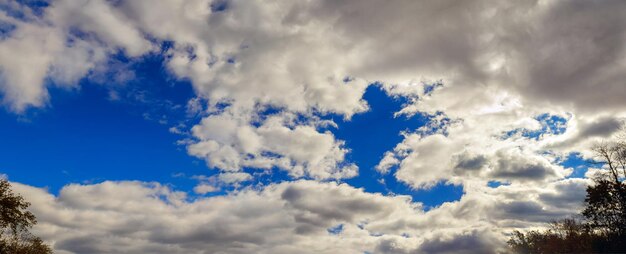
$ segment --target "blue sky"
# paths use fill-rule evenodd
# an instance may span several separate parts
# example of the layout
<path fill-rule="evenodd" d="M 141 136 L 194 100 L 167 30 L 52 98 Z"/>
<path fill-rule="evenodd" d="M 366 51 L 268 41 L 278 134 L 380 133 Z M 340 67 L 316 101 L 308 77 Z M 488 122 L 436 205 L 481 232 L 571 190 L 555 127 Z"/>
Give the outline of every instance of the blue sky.
<path fill-rule="evenodd" d="M 31 204 L 40 221 L 33 231 L 60 253 L 294 253 L 432 253 L 462 251 L 485 253 L 503 251 L 511 231 L 542 227 L 546 222 L 572 216 L 580 210 L 590 178 L 603 171 L 593 162 L 592 145 L 618 137 L 625 124 L 626 34 L 625 2 L 615 1 L 564 1 L 550 4 L 482 1 L 313 1 L 309 2 L 224 0 L 154 1 L 60 0 L 24 1 L 0 0 L 0 171 Z"/>
<path fill-rule="evenodd" d="M 139 93 L 146 95 L 148 103 L 132 99 L 111 100 L 109 94 L 111 90 L 99 84 L 84 80 L 80 90 L 54 89 L 50 91 L 51 100 L 46 110 L 33 110 L 24 115 L 16 115 L 6 111 L 1 112 L 4 129 L 2 138 L 8 145 L 2 147 L 2 151 L 10 160 L 2 160 L 2 167 L 6 173 L 16 180 L 39 186 L 46 186 L 55 191 L 67 183 L 98 182 L 111 179 L 120 180 L 135 180 L 173 182 L 171 175 L 180 171 L 198 175 L 207 171 L 203 163 L 189 156 L 175 143 L 180 137 L 167 131 L 170 125 L 158 123 L 162 117 L 177 117 L 170 107 L 162 105 L 166 100 L 175 103 L 186 103 L 186 98 L 192 95 L 189 85 L 183 82 L 171 82 L 162 69 L 160 57 L 147 57 L 144 61 L 131 68 L 138 78 L 125 85 L 136 85 L 129 91 L 121 90 L 122 96 L 133 97 Z M 166 119 L 171 122 L 179 119 Z"/>
<path fill-rule="evenodd" d="M 80 89 L 50 89 L 51 99 L 46 109 L 33 109 L 25 114 L 19 115 L 4 110 L 1 114 L 4 130 L 1 135 L 6 144 L 0 148 L 2 153 L 7 155 L 0 166 L 14 180 L 25 183 L 48 188 L 54 193 L 68 183 L 95 183 L 107 180 L 124 180 L 157 181 L 190 192 L 198 182 L 190 178 L 195 175 L 215 175 L 217 171 L 209 167 L 201 160 L 187 154 L 184 146 L 176 143 L 185 137 L 167 130 L 171 127 L 198 119 L 185 114 L 185 104 L 195 96 L 188 81 L 178 80 L 164 69 L 162 56 L 154 55 L 132 60 L 119 54 L 113 61 L 135 75 L 132 79 L 108 89 L 104 84 L 87 79 L 82 80 Z M 427 207 L 437 206 L 443 203 L 460 199 L 463 193 L 462 186 L 440 183 L 428 190 L 416 190 L 396 180 L 392 174 L 382 175 L 374 169 L 385 153 L 403 140 L 401 132 L 410 132 L 424 125 L 427 120 L 423 115 L 405 116 L 394 116 L 408 101 L 400 97 L 390 97 L 377 85 L 371 85 L 362 97 L 370 104 L 367 112 L 358 114 L 347 120 L 340 116 L 321 116 L 337 122 L 337 128 L 328 128 L 337 138 L 345 141 L 350 150 L 346 160 L 356 163 L 361 171 L 357 177 L 345 181 L 351 185 L 363 188 L 367 191 L 389 194 L 411 195 L 415 201 L 421 202 Z M 587 163 L 573 153 L 562 165 L 576 169 L 572 177 L 583 177 Z M 542 129 L 525 135 L 536 138 L 550 127 L 556 127 L 554 122 L 547 122 Z M 291 178 L 275 169 L 271 181 L 285 181 Z M 122 98 L 114 99 L 110 97 L 113 92 Z M 106 80 L 113 79 L 112 74 L 107 72 Z M 537 119 L 548 119 L 549 116 L 541 115 Z M 248 172 L 256 172 L 252 167 Z"/>
<path fill-rule="evenodd" d="M 134 74 L 132 79 L 110 88 L 100 82 L 87 79 L 82 80 L 80 89 L 67 89 L 57 88 L 49 90 L 51 99 L 46 109 L 33 109 L 24 114 L 18 115 L 5 110 L 1 113 L 3 128 L 1 139 L 5 141 L 0 151 L 7 156 L 0 163 L 0 168 L 15 181 L 47 188 L 54 193 L 68 183 L 96 183 L 108 180 L 126 180 L 155 181 L 171 185 L 177 189 L 191 191 L 198 181 L 190 178 L 195 175 L 215 175 L 217 171 L 208 167 L 203 161 L 187 154 L 184 145 L 177 144 L 184 136 L 168 131 L 170 127 L 196 120 L 185 113 L 185 104 L 195 96 L 188 81 L 178 80 L 164 69 L 162 56 L 154 55 L 132 60 L 119 54 L 111 61 Z M 439 205 L 444 202 L 458 200 L 462 194 L 462 187 L 443 183 L 429 190 L 415 190 L 397 180 L 391 175 L 381 175 L 374 169 L 384 154 L 402 140 L 401 131 L 409 132 L 423 125 L 426 119 L 419 115 L 409 117 L 393 115 L 408 101 L 401 98 L 390 98 L 378 85 L 368 87 L 363 97 L 369 104 L 370 110 L 347 120 L 340 116 L 321 116 L 338 122 L 337 128 L 328 128 L 337 138 L 345 141 L 350 150 L 347 160 L 356 163 L 360 169 L 359 176 L 345 181 L 351 185 L 363 188 L 367 191 L 389 194 L 411 195 L 417 201 L 429 207 Z M 291 179 L 274 168 L 272 181 L 283 181 Z M 106 80 L 114 79 L 113 74 L 107 73 Z M 117 94 L 121 98 L 111 99 L 111 93 Z"/>

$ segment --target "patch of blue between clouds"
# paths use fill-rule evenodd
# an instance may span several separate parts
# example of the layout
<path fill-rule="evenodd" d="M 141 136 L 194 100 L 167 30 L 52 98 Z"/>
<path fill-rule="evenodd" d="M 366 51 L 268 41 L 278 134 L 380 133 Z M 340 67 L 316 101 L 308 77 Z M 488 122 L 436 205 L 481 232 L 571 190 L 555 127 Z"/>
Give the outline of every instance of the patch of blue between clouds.
<path fill-rule="evenodd" d="M 591 165 L 595 164 L 591 161 L 583 159 L 581 154 L 577 152 L 568 154 L 566 157 L 557 160 L 556 164 L 563 166 L 565 168 L 572 168 L 572 173 L 565 178 L 585 178 L 585 175 Z M 504 183 L 497 181 L 489 181 L 487 185 L 492 188 L 496 188 L 503 185 L 508 185 L 508 183 Z"/>
<path fill-rule="evenodd" d="M 178 190 L 190 191 L 196 183 L 194 179 L 170 177 L 177 172 L 184 172 L 189 175 L 199 175 L 208 172 L 204 162 L 188 155 L 183 147 L 175 144 L 181 137 L 167 131 L 170 126 L 184 121 L 185 103 L 195 95 L 189 83 L 172 79 L 163 66 L 163 55 L 151 55 L 138 59 L 128 59 L 121 53 L 112 57 L 111 65 L 122 65 L 119 69 L 130 69 L 132 77 L 124 84 L 107 84 L 116 79 L 114 71 L 101 74 L 92 73 L 90 78 L 82 79 L 79 91 L 56 88 L 53 83 L 49 85 L 50 102 L 46 108 L 31 109 L 24 115 L 19 116 L 0 109 L 0 140 L 4 141 L 0 149 L 0 173 L 8 174 L 11 180 L 41 187 L 48 187 L 54 194 L 67 183 L 90 183 L 108 180 L 129 180 L 152 181 L 174 184 Z"/>
<path fill-rule="evenodd" d="M 441 87 L 443 87 L 443 81 L 441 80 L 435 82 L 434 83 L 428 84 L 425 83 L 424 86 L 424 94 L 428 96 L 432 94 L 435 90 Z"/>
<path fill-rule="evenodd" d="M 531 139 L 537 140 L 541 139 L 543 135 L 547 134 L 554 135 L 559 135 L 564 134 L 567 128 L 567 124 L 568 120 L 561 116 L 545 113 L 535 117 L 535 119 L 541 124 L 541 128 L 537 130 L 517 129 L 512 130 L 504 133 L 503 138 L 505 139 L 518 134 L 524 137 Z"/>
<path fill-rule="evenodd" d="M 229 6 L 228 0 L 214 0 L 210 5 L 211 11 L 215 13 L 218 12 L 222 12 L 227 10 Z"/>
<path fill-rule="evenodd" d="M 231 185 L 220 185 L 216 191 L 203 194 L 198 194 L 190 192 L 188 193 L 191 198 L 198 196 L 209 197 L 224 195 L 237 189 L 246 188 L 250 187 L 254 189 L 261 190 L 264 186 L 268 186 L 274 184 L 280 184 L 280 183 L 294 180 L 294 178 L 288 175 L 287 171 L 282 170 L 276 167 L 269 169 L 245 168 L 242 171 L 251 175 L 252 179 L 241 183 L 237 186 Z M 200 174 L 209 177 L 219 175 L 219 170 L 215 169 L 207 169 L 205 166 L 205 171 Z M 191 184 L 198 184 L 196 182 Z"/>
<path fill-rule="evenodd" d="M 496 188 L 500 186 L 507 185 L 508 185 L 507 183 L 503 183 L 499 181 L 491 180 L 493 181 L 488 181 L 487 186 L 492 188 Z"/>
<path fill-rule="evenodd" d="M 22 7 L 29 8 L 31 13 L 39 17 L 41 17 L 46 8 L 49 6 L 49 1 L 41 0 L 16 0 L 15 2 L 21 5 Z M 10 4 L 0 3 L 0 11 L 4 12 L 10 17 L 20 20 L 27 20 L 27 14 L 22 10 L 18 8 L 12 8 L 15 6 Z"/>
<path fill-rule="evenodd" d="M 508 138 L 515 135 L 520 135 L 529 139 L 540 140 L 545 135 L 560 135 L 566 133 L 568 120 L 561 116 L 543 113 L 534 118 L 541 124 L 541 128 L 537 130 L 515 129 L 504 134 L 503 138 Z M 572 168 L 573 172 L 566 178 L 584 178 L 584 176 L 592 162 L 583 159 L 580 153 L 570 153 L 564 158 L 556 162 L 560 165 L 566 168 Z M 497 186 L 495 183 L 488 186 Z"/>
<path fill-rule="evenodd" d="M 583 159 L 580 153 L 570 153 L 567 157 L 562 160 L 564 161 L 559 162 L 560 165 L 566 168 L 572 168 L 573 170 L 572 174 L 569 175 L 568 178 L 584 178 L 585 174 L 592 163 L 590 161 Z"/>
<path fill-rule="evenodd" d="M 342 116 L 330 116 L 337 124 L 339 128 L 328 128 L 337 138 L 346 142 L 346 147 L 351 150 L 346 159 L 357 164 L 359 168 L 359 175 L 354 178 L 345 180 L 348 184 L 363 189 L 367 192 L 389 194 L 410 195 L 414 201 L 423 203 L 427 210 L 443 203 L 459 200 L 463 194 L 463 187 L 440 183 L 427 190 L 415 190 L 403 183 L 398 181 L 392 173 L 382 175 L 374 169 L 385 153 L 391 150 L 403 140 L 402 131 L 413 131 L 427 123 L 428 119 L 426 116 L 419 114 L 409 117 L 404 116 L 394 117 L 394 113 L 402 109 L 403 105 L 409 101 L 402 97 L 390 97 L 376 84 L 368 87 L 363 98 L 369 103 L 370 111 L 354 115 L 351 120 L 344 120 Z"/>
<path fill-rule="evenodd" d="M 338 225 L 327 229 L 327 232 L 332 235 L 336 235 L 340 234 L 343 230 L 343 224 L 340 224 Z"/>
<path fill-rule="evenodd" d="M 12 33 L 16 28 L 16 27 L 14 24 L 0 20 L 0 41 L 10 37 Z"/>
<path fill-rule="evenodd" d="M 57 88 L 52 80 L 47 80 L 50 97 L 49 106 L 44 109 L 32 109 L 22 116 L 17 116 L 4 110 L 0 111 L 0 122 L 3 126 L 0 136 L 4 143 L 0 150 L 4 157 L 0 162 L 0 172 L 9 175 L 11 180 L 42 187 L 47 187 L 54 193 L 68 183 L 92 183 L 107 180 L 127 180 L 154 181 L 174 185 L 177 190 L 187 191 L 193 196 L 193 187 L 199 182 L 191 177 L 197 175 L 212 176 L 219 172 L 207 168 L 205 162 L 187 154 L 184 147 L 176 144 L 182 136 L 168 132 L 169 127 L 182 124 L 187 128 L 198 121 L 200 117 L 190 118 L 185 112 L 185 104 L 195 96 L 189 81 L 175 79 L 164 67 L 166 57 L 162 53 L 172 46 L 172 42 L 162 42 L 162 52 L 135 59 L 127 58 L 122 51 L 110 57 L 105 73 L 92 73 L 80 81 L 79 91 Z M 370 111 L 356 115 L 348 122 L 338 115 L 322 116 L 338 123 L 339 128 L 329 128 L 337 138 L 346 141 L 346 146 L 351 150 L 346 161 L 356 163 L 360 169 L 359 176 L 345 181 L 350 185 L 364 189 L 369 192 L 409 195 L 416 201 L 424 203 L 427 209 L 445 202 L 459 200 L 463 193 L 462 187 L 440 184 L 428 190 L 413 190 L 405 184 L 398 182 L 392 174 L 380 175 L 374 168 L 384 154 L 402 140 L 401 131 L 413 131 L 426 123 L 427 117 L 420 115 L 394 118 L 393 114 L 401 109 L 406 100 L 402 98 L 391 98 L 377 85 L 371 85 L 363 96 L 370 106 Z M 293 179 L 284 172 L 276 169 L 262 170 L 248 168 L 243 171 L 254 175 L 254 180 L 245 184 L 261 186 Z M 281 110 L 269 107 L 264 112 L 265 116 L 277 113 Z M 232 186 L 207 195 L 219 195 L 231 190 Z"/>

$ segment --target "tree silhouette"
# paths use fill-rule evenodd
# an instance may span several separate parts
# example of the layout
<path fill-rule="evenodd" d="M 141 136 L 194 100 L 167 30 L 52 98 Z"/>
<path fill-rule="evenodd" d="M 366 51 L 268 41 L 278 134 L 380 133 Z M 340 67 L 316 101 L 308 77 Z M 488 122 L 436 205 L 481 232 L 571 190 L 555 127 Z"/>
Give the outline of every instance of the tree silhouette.
<path fill-rule="evenodd" d="M 626 131 L 615 141 L 602 143 L 594 146 L 593 150 L 596 156 L 595 161 L 604 169 L 592 178 L 593 184 L 587 187 L 587 194 L 584 202 L 585 206 L 581 214 L 585 220 L 581 221 L 569 219 L 554 222 L 548 230 L 542 231 L 531 231 L 524 233 L 515 230 L 508 243 L 515 253 L 626 253 L 626 185 L 623 181 L 626 177 Z"/>
<path fill-rule="evenodd" d="M 549 228 L 545 231 L 539 231 L 535 230 L 524 233 L 516 230 L 508 243 L 514 252 L 522 254 L 541 253 L 590 253 L 594 252 L 593 244 L 597 239 L 596 235 L 583 223 L 575 219 L 563 219 L 563 220 L 552 222 Z"/>
<path fill-rule="evenodd" d="M 626 185 L 623 181 L 626 176 L 626 141 L 623 136 L 618 141 L 614 142 L 599 144 L 593 148 L 599 162 L 604 166 L 605 170 L 594 178 L 594 184 L 587 188 L 587 195 L 585 199 L 585 208 L 582 214 L 587 220 L 590 227 L 598 234 L 602 235 L 605 239 L 605 244 L 613 251 L 626 252 Z"/>
<path fill-rule="evenodd" d="M 51 248 L 46 245 L 41 239 L 33 235 L 28 231 L 36 222 L 36 218 L 31 212 L 26 210 L 30 204 L 24 200 L 24 198 L 12 192 L 10 184 L 6 179 L 0 179 L 0 253 L 25 254 L 45 254 L 52 253 Z"/>

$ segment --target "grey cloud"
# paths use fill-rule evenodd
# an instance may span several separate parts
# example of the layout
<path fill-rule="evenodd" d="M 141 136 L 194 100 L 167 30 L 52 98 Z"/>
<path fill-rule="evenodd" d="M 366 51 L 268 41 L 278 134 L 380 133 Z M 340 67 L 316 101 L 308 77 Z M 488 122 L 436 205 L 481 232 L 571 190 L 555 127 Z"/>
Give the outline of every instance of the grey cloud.
<path fill-rule="evenodd" d="M 404 197 L 387 197 L 377 194 L 370 194 L 344 184 L 298 181 L 267 186 L 260 190 L 245 189 L 231 195 L 185 200 L 176 192 L 159 184 L 138 182 L 106 182 L 90 185 L 69 185 L 62 189 L 57 198 L 44 190 L 14 183 L 18 192 L 23 194 L 32 204 L 32 211 L 38 215 L 39 223 L 35 229 L 36 234 L 53 243 L 55 250 L 60 253 L 264 253 L 292 253 L 295 248 L 304 253 L 335 253 L 339 248 L 346 253 L 360 253 L 373 249 L 376 239 L 367 227 L 357 228 L 356 223 L 368 221 L 391 236 L 400 237 L 393 231 L 383 229 L 396 217 L 410 217 L 419 215 L 420 211 Z M 348 238 L 340 238 L 327 232 L 328 225 L 344 224 L 344 230 L 358 233 Z M 363 241 L 371 243 L 365 244 L 355 244 Z"/>
<path fill-rule="evenodd" d="M 624 124 L 623 120 L 610 117 L 606 117 L 597 120 L 585 126 L 581 131 L 579 136 L 584 137 L 594 137 L 592 136 L 606 137 L 614 133 L 620 129 Z"/>
<path fill-rule="evenodd" d="M 487 187 L 482 191 L 475 191 L 468 192 L 457 202 L 444 204 L 426 213 L 423 221 L 411 222 L 411 227 L 423 228 L 427 230 L 433 228 L 449 228 L 450 234 L 458 234 L 463 229 L 459 225 L 472 221 L 486 222 L 481 225 L 491 231 L 498 229 L 508 232 L 520 228 L 541 226 L 546 222 L 561 218 L 566 218 L 577 213 L 582 206 L 583 195 L 578 197 L 580 202 L 569 202 L 571 195 L 581 195 L 580 190 L 585 188 L 588 183 L 585 179 L 565 179 L 539 185 L 524 183 L 515 183 L 494 188 Z M 573 190 L 574 194 L 566 193 Z"/>
<path fill-rule="evenodd" d="M 553 164 L 546 159 L 535 155 L 524 153 L 516 149 L 511 150 L 497 151 L 495 158 L 496 161 L 492 163 L 493 170 L 489 174 L 490 177 L 500 180 L 509 181 L 543 181 L 560 178 L 559 167 Z"/>
<path fill-rule="evenodd" d="M 407 74 L 412 71 L 417 77 L 444 78 L 454 71 L 462 81 L 454 85 L 474 87 L 491 82 L 504 88 L 512 88 L 525 95 L 524 99 L 530 103 L 546 104 L 546 100 L 564 105 L 572 103 L 579 110 L 589 112 L 594 109 L 617 109 L 625 105 L 622 99 L 626 93 L 621 82 L 624 78 L 625 45 L 624 40 L 626 20 L 622 14 L 626 6 L 623 1 L 590 1 L 579 0 L 554 2 L 528 1 L 505 2 L 497 1 L 474 1 L 461 3 L 453 1 L 424 2 L 400 1 L 395 4 L 385 4 L 374 1 L 360 1 L 357 5 L 346 2 L 322 1 L 311 7 L 296 9 L 300 21 L 320 17 L 333 21 L 334 29 L 340 29 L 344 36 L 365 44 L 367 59 L 364 64 L 354 68 L 374 80 L 393 79 L 393 74 L 411 79 Z M 497 72 L 485 67 L 499 60 L 503 64 Z"/>
<path fill-rule="evenodd" d="M 595 114 L 623 117 L 625 91 L 625 1 L 393 1 L 277 1 L 270 5 L 259 2 L 232 0 L 225 12 L 213 13 L 207 0 L 177 2 L 129 1 L 59 1 L 54 2 L 41 17 L 28 16 L 27 22 L 0 16 L 17 28 L 0 42 L 0 87 L 4 103 L 18 113 L 30 106 L 45 107 L 49 77 L 64 87 L 76 87 L 78 80 L 107 60 L 109 54 L 121 50 L 134 57 L 150 52 L 155 46 L 143 36 L 175 42 L 167 54 L 166 68 L 177 78 L 189 78 L 208 115 L 192 129 L 195 140 L 189 143 L 188 152 L 223 170 L 236 171 L 244 167 L 284 169 L 294 176 L 321 179 L 345 178 L 357 175 L 357 166 L 343 162 L 349 150 L 330 133 L 319 133 L 315 118 L 304 125 L 290 122 L 294 115 L 336 113 L 348 118 L 369 108 L 361 96 L 372 81 L 398 86 L 398 94 L 414 96 L 420 80 L 444 80 L 444 87 L 408 106 L 406 112 L 440 112 L 446 117 L 462 120 L 447 127 L 450 133 L 429 136 L 409 135 L 388 158 L 388 163 L 400 166 L 395 177 L 415 188 L 429 187 L 442 180 L 477 186 L 492 178 L 513 182 L 512 186 L 468 191 L 461 201 L 445 204 L 424 214 L 405 198 L 368 194 L 345 185 L 299 182 L 267 187 L 262 191 L 243 191 L 231 196 L 207 198 L 190 203 L 165 188 L 137 183 L 107 183 L 85 186 L 67 186 L 57 198 L 41 190 L 30 190 L 33 208 L 43 214 L 37 230 L 65 251 L 103 253 L 142 253 L 161 248 L 169 253 L 209 252 L 272 253 L 302 251 L 335 253 L 338 248 L 359 253 L 380 243 L 381 250 L 404 252 L 417 249 L 398 239 L 380 242 L 368 235 L 353 240 L 356 244 L 329 238 L 324 229 L 341 221 L 349 232 L 353 224 L 368 221 L 364 230 L 396 234 L 403 229 L 426 235 L 433 229 L 501 225 L 513 220 L 520 225 L 529 225 L 571 212 L 578 187 L 554 187 L 564 170 L 541 154 L 545 147 L 527 140 L 494 141 L 492 137 L 518 125 L 525 127 L 537 113 L 565 110 L 584 120 Z M 458 174 L 454 169 L 484 167 L 484 160 L 474 156 L 450 161 L 464 146 L 489 158 L 489 172 L 478 172 L 484 179 Z M 480 240 L 461 235 L 457 241 L 449 237 L 426 242 L 425 250 L 448 251 L 453 244 L 482 246 Z M 285 111 L 271 122 L 262 122 L 259 128 L 251 123 L 258 117 L 258 105 L 279 107 Z M 582 130 L 589 135 L 607 135 L 615 129 L 615 120 L 601 119 Z M 94 36 L 82 39 L 68 33 L 73 26 Z M 518 154 L 492 154 L 511 147 L 522 147 Z M 223 101 L 231 105 L 223 112 L 210 111 Z M 302 235 L 329 249 L 313 249 Z M 348 85 L 341 82 L 345 76 L 355 77 Z M 68 38 L 77 41 L 71 45 L 64 43 Z M 536 188 L 547 188 L 553 192 L 541 192 Z M 530 183 L 521 188 L 517 182 Z M 565 194 L 571 188 L 576 194 Z M 195 57 L 188 57 L 191 48 Z"/>
<path fill-rule="evenodd" d="M 243 105 L 259 103 L 281 106 L 300 112 L 316 109 L 325 112 L 335 112 L 349 116 L 368 109 L 361 97 L 367 84 L 361 81 L 357 86 L 336 86 L 347 75 L 360 79 L 396 84 L 422 78 L 455 82 L 457 92 L 488 85 L 519 92 L 529 104 L 560 103 L 564 105 L 572 104 L 579 110 L 621 109 L 625 92 L 622 88 L 624 56 L 624 27 L 626 20 L 621 13 L 626 6 L 622 1 L 561 1 L 546 3 L 539 1 L 479 1 L 463 2 L 447 1 L 397 1 L 392 4 L 375 1 L 342 2 L 320 1 L 306 3 L 276 2 L 276 7 L 241 1 L 230 1 L 226 12 L 212 13 L 210 1 L 192 1 L 181 4 L 167 2 L 160 6 L 150 5 L 149 1 L 120 1 L 113 5 L 103 1 L 93 1 L 80 5 L 72 5 L 62 1 L 55 2 L 42 17 L 61 39 L 66 36 L 67 28 L 73 26 L 98 36 L 106 45 L 100 45 L 95 41 L 85 41 L 85 48 L 99 48 L 101 56 L 91 60 L 80 57 L 89 69 L 113 48 L 122 48 L 132 55 L 140 55 L 152 47 L 142 35 L 176 42 L 168 65 L 177 76 L 190 78 L 201 97 L 209 98 L 212 104 L 227 100 Z M 23 83 L 25 77 L 19 76 L 19 67 L 4 66 L 10 72 L 4 90 L 19 105 L 43 105 L 36 99 L 45 93 L 44 80 L 47 65 L 68 69 L 67 54 L 50 54 L 63 49 L 63 45 L 41 49 L 45 60 L 40 63 L 34 85 Z M 37 34 L 19 23 L 17 33 Z M 4 43 L 4 49 L 19 49 L 19 43 Z M 188 48 L 194 49 L 195 59 L 188 59 Z M 82 69 L 69 77 L 78 77 L 88 72 Z M 74 48 L 75 55 L 83 55 L 82 49 Z M 226 63 L 232 57 L 236 57 L 237 64 Z M 205 63 L 209 61 L 217 61 L 210 69 Z M 96 13 L 97 9 L 106 9 L 107 13 Z M 18 94 L 31 97 L 18 100 Z M 296 61 L 303 58 L 310 59 L 306 62 Z"/>
<path fill-rule="evenodd" d="M 159 184 L 138 182 L 105 182 L 98 184 L 65 186 L 56 197 L 44 190 L 14 183 L 16 190 L 32 203 L 32 210 L 38 217 L 39 223 L 33 230 L 45 240 L 52 241 L 56 251 L 60 253 L 292 253 L 297 250 L 301 253 L 362 253 L 366 251 L 378 253 L 451 253 L 467 251 L 484 252 L 496 250 L 509 226 L 535 226 L 540 222 L 567 215 L 577 208 L 570 201 L 570 191 L 584 189 L 585 179 L 568 179 L 549 184 L 542 188 L 517 184 L 467 193 L 460 201 L 446 203 L 427 212 L 422 211 L 419 205 L 402 196 L 386 196 L 371 193 L 343 184 L 300 181 L 269 185 L 257 190 L 249 189 L 240 190 L 229 195 L 187 200 L 177 192 Z M 342 223 L 342 233 L 338 235 L 328 234 L 327 229 Z"/>
<path fill-rule="evenodd" d="M 515 180 L 519 179 L 524 180 L 531 180 L 544 179 L 551 174 L 551 170 L 543 165 L 536 164 L 534 165 L 511 165 L 507 162 L 499 161 L 498 164 L 498 170 L 490 176 L 500 179 L 511 179 Z"/>
<path fill-rule="evenodd" d="M 20 64 L 8 60 L 0 64 L 3 80 L 0 85 L 5 103 L 18 112 L 29 106 L 44 106 L 48 96 L 46 78 L 51 77 L 65 86 L 72 86 L 119 48 L 131 56 L 142 56 L 157 47 L 144 37 L 174 42 L 165 64 L 173 76 L 190 80 L 198 96 L 211 108 L 226 101 L 232 108 L 230 128 L 237 133 L 222 133 L 214 115 L 208 116 L 194 127 L 194 139 L 188 146 L 189 153 L 205 159 L 211 167 L 233 171 L 246 167 L 265 168 L 278 167 L 297 177 L 310 176 L 319 179 L 349 178 L 357 175 L 356 165 L 343 162 L 349 149 L 328 133 L 317 133 L 312 122 L 304 126 L 273 126 L 264 130 L 252 128 L 251 120 L 259 116 L 258 106 L 274 106 L 290 113 L 315 114 L 336 113 L 348 118 L 369 109 L 362 96 L 370 82 L 379 81 L 387 86 L 402 85 L 409 87 L 423 80 L 442 80 L 446 85 L 433 94 L 430 99 L 416 100 L 410 111 L 440 112 L 463 120 L 478 111 L 513 101 L 524 107 L 525 111 L 567 109 L 576 115 L 595 113 L 620 113 L 625 105 L 623 84 L 626 55 L 624 45 L 626 19 L 622 14 L 626 4 L 620 1 L 559 1 L 547 3 L 542 1 L 396 1 L 392 4 L 369 0 L 351 2 L 321 1 L 298 3 L 291 1 L 278 1 L 273 5 L 237 0 L 230 1 L 226 12 L 212 12 L 209 0 L 165 2 L 158 6 L 145 1 L 82 1 L 80 5 L 69 1 L 55 1 L 36 22 L 9 21 L 16 24 L 14 35 L 0 43 L 1 59 L 21 59 Z M 422 181 L 404 180 L 418 186 L 429 186 L 445 177 L 432 175 Z M 523 117 L 517 108 L 516 119 L 505 118 L 495 121 L 493 125 L 506 125 Z M 80 38 L 68 32 L 74 27 L 97 38 Z M 500 102 L 491 101 L 503 93 L 513 98 Z M 77 40 L 76 44 L 68 46 L 63 43 L 68 37 Z M 346 76 L 355 77 L 348 85 L 342 81 Z M 282 127 L 294 128 L 286 134 Z M 302 136 L 313 137 L 304 142 Z M 191 48 L 195 57 L 188 57 Z M 265 156 L 268 152 L 279 157 Z"/>
<path fill-rule="evenodd" d="M 492 234 L 484 232 L 473 231 L 467 234 L 459 234 L 447 239 L 437 238 L 424 242 L 416 253 L 439 253 L 443 254 L 482 253 L 488 254 L 489 253 L 498 253 L 498 249 L 502 249 L 503 245 L 499 240 L 499 239 Z"/>
<path fill-rule="evenodd" d="M 580 207 L 584 200 L 586 195 L 586 189 L 589 183 L 585 180 L 579 179 L 574 180 L 567 180 L 562 182 L 555 186 L 554 192 L 544 193 L 538 196 L 544 203 L 555 207 L 568 208 L 572 210 L 575 210 Z"/>
<path fill-rule="evenodd" d="M 564 214 L 558 213 L 544 210 L 542 204 L 532 201 L 512 201 L 503 203 L 498 206 L 501 210 L 498 212 L 500 217 L 533 222 L 548 222 L 553 218 L 558 218 Z"/>
<path fill-rule="evenodd" d="M 399 254 L 406 254 L 411 253 L 411 250 L 408 250 L 402 246 L 399 246 L 395 239 L 382 239 L 377 245 L 374 251 L 374 253 L 378 253 Z"/>
<path fill-rule="evenodd" d="M 571 138 L 551 144 L 549 147 L 559 149 L 578 146 L 580 147 L 589 148 L 593 143 L 616 134 L 624 127 L 624 116 L 615 116 L 613 113 L 608 116 L 605 115 L 579 121 L 578 126 L 579 124 L 578 130 Z"/>
<path fill-rule="evenodd" d="M 462 170 L 470 170 L 468 171 L 478 170 L 482 168 L 488 163 L 488 159 L 484 156 L 483 155 L 479 155 L 472 157 L 467 156 L 469 155 L 464 154 L 458 158 L 458 161 L 455 167 L 455 169 Z"/>
<path fill-rule="evenodd" d="M 571 178 L 557 181 L 545 186 L 539 186 L 529 189 L 525 189 L 520 186 L 501 186 L 493 191 L 499 192 L 501 199 L 491 204 L 493 217 L 502 220 L 502 226 L 511 223 L 511 225 L 530 224 L 534 222 L 544 223 L 559 219 L 570 217 L 578 213 L 583 205 L 583 201 L 586 193 L 585 190 L 590 181 L 586 179 Z"/>
<path fill-rule="evenodd" d="M 521 58 L 522 64 L 529 67 L 527 71 L 519 74 L 528 77 L 529 86 L 518 86 L 520 91 L 533 98 L 572 103 L 581 111 L 587 111 L 608 108 L 616 109 L 625 104 L 623 98 L 626 94 L 622 80 L 626 77 L 623 70 L 625 51 L 624 41 L 626 18 L 622 14 L 626 4 L 622 1 L 559 1 L 549 5 L 547 13 L 531 23 L 519 27 L 527 33 L 520 33 L 510 42 Z"/>
<path fill-rule="evenodd" d="M 304 212 L 297 213 L 295 219 L 299 223 L 325 227 L 329 227 L 335 221 L 343 221 L 354 222 L 354 218 L 356 214 L 375 216 L 380 216 L 387 212 L 389 212 L 391 208 L 386 207 L 381 203 L 377 201 L 373 201 L 365 197 L 360 197 L 356 198 L 348 193 L 338 189 L 328 190 L 313 190 L 304 186 L 289 186 L 281 195 L 282 199 L 286 200 L 288 206 Z M 320 199 L 320 197 L 327 195 L 333 198 Z M 305 224 L 301 230 L 308 229 Z"/>

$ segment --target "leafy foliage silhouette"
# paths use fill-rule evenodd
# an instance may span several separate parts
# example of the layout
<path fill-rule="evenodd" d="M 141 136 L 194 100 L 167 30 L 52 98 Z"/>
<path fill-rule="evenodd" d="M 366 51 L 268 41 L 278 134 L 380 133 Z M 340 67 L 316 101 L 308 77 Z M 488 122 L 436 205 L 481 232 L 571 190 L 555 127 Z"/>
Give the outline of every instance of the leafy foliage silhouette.
<path fill-rule="evenodd" d="M 36 222 L 36 218 L 31 212 L 26 210 L 31 203 L 26 202 L 23 197 L 12 192 L 10 183 L 5 179 L 0 179 L 0 253 L 15 254 L 45 254 L 52 253 L 51 248 L 44 243 L 40 238 L 33 235 L 28 231 Z"/>
<path fill-rule="evenodd" d="M 623 181 L 626 177 L 626 131 L 616 141 L 599 144 L 593 148 L 597 162 L 604 169 L 593 178 L 593 184 L 587 187 L 587 194 L 584 201 L 585 207 L 581 214 L 584 220 L 566 219 L 555 222 L 545 231 L 514 232 L 508 243 L 512 250 L 516 253 L 626 253 L 626 185 Z"/>

